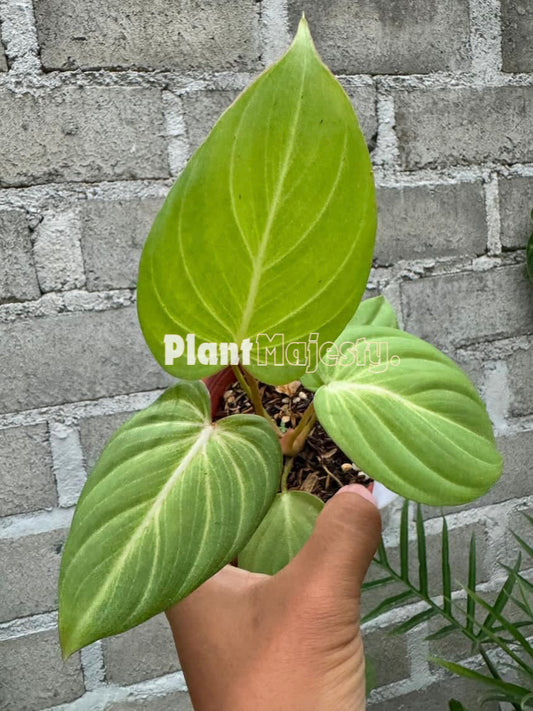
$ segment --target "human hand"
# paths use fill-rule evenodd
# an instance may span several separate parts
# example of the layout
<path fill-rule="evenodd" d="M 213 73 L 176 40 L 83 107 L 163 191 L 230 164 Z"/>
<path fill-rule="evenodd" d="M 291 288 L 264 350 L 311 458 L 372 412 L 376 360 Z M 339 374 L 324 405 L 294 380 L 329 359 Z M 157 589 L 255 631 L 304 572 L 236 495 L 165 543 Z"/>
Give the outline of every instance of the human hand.
<path fill-rule="evenodd" d="M 273 576 L 255 574 L 230 566 L 225 567 L 185 599 L 168 610 L 167 614 L 195 711 L 364 711 L 365 705 L 364 655 L 360 629 L 360 599 L 361 585 L 379 542 L 381 527 L 380 514 L 370 493 L 360 485 L 349 485 L 340 490 L 325 506 L 318 519 L 311 537 L 296 557 L 282 570 Z"/>

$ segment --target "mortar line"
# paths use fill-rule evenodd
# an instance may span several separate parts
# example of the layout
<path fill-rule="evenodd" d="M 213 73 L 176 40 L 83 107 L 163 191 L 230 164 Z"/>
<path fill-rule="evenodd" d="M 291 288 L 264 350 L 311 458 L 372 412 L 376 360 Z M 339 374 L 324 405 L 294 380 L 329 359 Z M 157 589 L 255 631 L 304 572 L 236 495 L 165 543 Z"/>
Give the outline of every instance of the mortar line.
<path fill-rule="evenodd" d="M 163 179 L 146 180 L 81 182 L 65 182 L 45 183 L 29 186 L 9 186 L 0 188 L 0 209 L 42 210 L 49 209 L 57 209 L 57 205 L 65 202 L 67 207 L 78 207 L 88 200 L 98 200 L 109 202 L 125 199 L 165 198 L 175 178 L 161 178 Z M 378 187 L 394 187 L 407 186 L 418 187 L 466 183 L 482 180 L 489 172 L 495 176 L 504 177 L 533 177 L 533 163 L 517 163 L 510 164 L 471 164 L 467 166 L 460 165 L 437 168 L 424 168 L 413 171 L 404 171 L 396 168 L 392 171 L 386 171 L 382 165 L 374 165 L 374 173 Z"/>
<path fill-rule="evenodd" d="M 502 37 L 501 22 L 501 9 L 500 0 L 469 0 L 470 18 L 470 39 L 472 54 L 472 68 L 474 73 L 483 81 L 497 80 L 501 76 L 502 60 L 501 41 Z"/>
<path fill-rule="evenodd" d="M 242 90 L 262 71 L 259 65 L 256 71 L 229 72 L 193 71 L 183 74 L 173 71 L 155 69 L 139 70 L 114 70 L 107 68 L 84 70 L 54 70 L 45 72 L 33 71 L 25 75 L 11 70 L 0 75 L 0 87 L 6 87 L 16 92 L 35 92 L 62 87 L 73 86 L 158 88 L 159 90 L 168 89 L 179 94 L 200 91 L 208 89 L 233 90 Z M 510 86 L 529 86 L 533 84 L 533 74 L 524 72 L 455 72 L 450 71 L 415 74 L 371 74 L 367 73 L 353 74 L 339 73 L 335 75 L 341 79 L 366 84 L 372 81 L 381 82 L 386 89 L 396 90 L 454 88 L 494 88 Z M 273 3 L 282 3 L 282 0 L 267 0 Z M 288 42 L 283 44 L 282 50 L 288 49 Z"/>
<path fill-rule="evenodd" d="M 99 640 L 88 646 L 82 649 L 80 653 L 80 663 L 83 674 L 85 689 L 89 692 L 106 686 L 106 673 L 102 641 Z"/>
<path fill-rule="evenodd" d="M 489 255 L 498 255 L 502 253 L 502 248 L 500 234 L 500 214 L 499 191 L 498 175 L 492 172 L 484 183 L 484 192 L 487 227 L 487 249 Z"/>
<path fill-rule="evenodd" d="M 262 0 L 261 5 L 260 37 L 262 52 L 263 64 L 267 66 L 281 58 L 282 54 L 286 51 L 291 41 L 288 19 L 288 5 L 287 0 Z"/>
<path fill-rule="evenodd" d="M 83 400 L 71 403 L 49 406 L 4 414 L 0 415 L 0 430 L 18 426 L 32 425 L 50 421 L 58 420 L 66 424 L 75 423 L 82 419 L 96 416 L 132 412 L 143 409 L 154 402 L 164 391 L 164 389 L 156 389 L 128 394 L 122 394 L 89 400 Z"/>
<path fill-rule="evenodd" d="M 103 711 L 113 703 L 137 700 L 145 700 L 164 696 L 174 692 L 186 692 L 187 688 L 183 672 L 178 671 L 170 674 L 125 686 L 120 686 L 112 684 L 107 684 L 87 692 L 82 696 L 74 701 L 46 708 L 42 711 Z"/>

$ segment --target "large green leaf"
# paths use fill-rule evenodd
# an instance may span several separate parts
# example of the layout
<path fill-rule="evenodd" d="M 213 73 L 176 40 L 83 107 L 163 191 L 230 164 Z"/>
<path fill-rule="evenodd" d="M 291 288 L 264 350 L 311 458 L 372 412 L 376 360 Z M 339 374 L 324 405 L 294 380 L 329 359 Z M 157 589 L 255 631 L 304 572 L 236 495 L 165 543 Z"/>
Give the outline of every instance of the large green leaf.
<path fill-rule="evenodd" d="M 345 328 L 346 333 L 350 333 L 346 329 L 350 329 L 355 326 L 382 326 L 394 328 L 398 328 L 398 323 L 396 315 L 390 302 L 382 295 L 375 297 L 363 300 L 359 305 L 354 315 Z M 301 379 L 302 384 L 309 390 L 316 391 L 323 383 L 318 372 L 304 374 Z M 343 343 L 344 332 L 338 337 L 337 341 Z"/>
<path fill-rule="evenodd" d="M 131 419 L 111 439 L 89 477 L 79 501 L 63 555 L 60 578 L 59 628 L 63 653 L 67 655 L 99 638 L 123 631 L 158 613 L 185 596 L 237 555 L 266 513 L 279 485 L 281 462 L 281 452 L 276 436 L 265 420 L 256 416 L 235 415 L 211 424 L 209 395 L 202 382 L 184 382 L 168 390 L 154 404 Z"/>
<path fill-rule="evenodd" d="M 330 354 L 330 365 L 319 365 L 319 374 L 324 384 L 316 393 L 314 402 L 319 421 L 343 451 L 369 475 L 404 497 L 432 505 L 452 505 L 469 501 L 484 494 L 500 476 L 502 465 L 501 457 L 495 446 L 491 424 L 483 404 L 470 380 L 450 359 L 428 343 L 402 331 L 377 327 L 353 327 L 344 331 L 338 341 L 354 345 L 333 364 L 334 354 Z"/>
<path fill-rule="evenodd" d="M 274 574 L 284 567 L 300 550 L 312 532 L 316 519 L 325 504 L 315 496 L 306 492 L 293 490 L 277 494 L 268 512 L 246 546 L 238 556 L 239 566 L 253 572 L 269 574 Z"/>
<path fill-rule="evenodd" d="M 165 365 L 164 334 L 195 334 L 197 343 L 238 343 L 244 339 L 259 340 L 259 352 L 253 347 L 250 370 L 263 381 L 278 384 L 290 381 L 303 372 L 305 365 L 282 364 L 282 333 L 285 345 L 306 340 L 310 333 L 319 333 L 321 342 L 337 337 L 360 301 L 369 272 L 374 241 L 376 213 L 372 172 L 367 148 L 348 96 L 316 54 L 307 25 L 303 19 L 296 37 L 285 56 L 262 75 L 224 113 L 172 189 L 150 232 L 141 259 L 138 288 L 138 312 L 144 335 L 156 359 L 173 375 L 192 379 L 210 375 L 223 367 L 219 364 L 187 363 L 185 354 L 170 365 Z M 289 361 L 298 362 L 291 350 Z M 267 347 L 276 351 L 268 356 Z"/>

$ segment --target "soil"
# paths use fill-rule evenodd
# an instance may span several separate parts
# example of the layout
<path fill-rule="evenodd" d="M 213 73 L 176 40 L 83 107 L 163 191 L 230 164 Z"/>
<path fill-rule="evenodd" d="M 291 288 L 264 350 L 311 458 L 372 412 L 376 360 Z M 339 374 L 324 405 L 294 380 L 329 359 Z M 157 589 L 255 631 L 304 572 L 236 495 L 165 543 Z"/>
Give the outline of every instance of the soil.
<path fill-rule="evenodd" d="M 347 484 L 358 483 L 367 486 L 373 481 L 359 470 L 326 433 L 320 423 L 316 423 L 306 442 L 304 448 L 295 458 L 288 479 L 288 488 L 306 491 L 317 496 L 325 502 L 334 495 L 339 488 Z M 259 383 L 263 404 L 266 410 L 283 432 L 296 427 L 306 409 L 313 399 L 313 393 L 305 389 L 298 380 L 286 385 L 276 387 Z M 234 414 L 253 414 L 253 407 L 238 382 L 234 382 L 225 390 L 220 407 L 215 414 L 215 419 Z"/>

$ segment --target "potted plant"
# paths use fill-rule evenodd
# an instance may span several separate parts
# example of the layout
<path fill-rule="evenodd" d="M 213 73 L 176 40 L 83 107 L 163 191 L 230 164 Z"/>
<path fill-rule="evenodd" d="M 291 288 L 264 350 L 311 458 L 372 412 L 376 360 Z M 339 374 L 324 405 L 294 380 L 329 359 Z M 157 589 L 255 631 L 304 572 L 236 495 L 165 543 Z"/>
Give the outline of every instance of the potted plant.
<path fill-rule="evenodd" d="M 146 242 L 139 267 L 138 312 L 143 334 L 156 360 L 179 381 L 114 434 L 87 480 L 76 510 L 61 564 L 59 626 L 64 656 L 97 639 L 129 629 L 179 601 L 231 560 L 252 570 L 274 573 L 302 546 L 325 500 L 336 486 L 355 479 L 374 480 L 400 495 L 428 504 L 459 504 L 480 496 L 500 477 L 501 462 L 485 407 L 467 376 L 446 356 L 431 345 L 399 329 L 391 305 L 382 297 L 361 302 L 371 264 L 377 222 L 371 161 L 349 99 L 316 52 L 304 18 L 289 51 L 253 83 L 222 116 L 169 193 Z"/>

